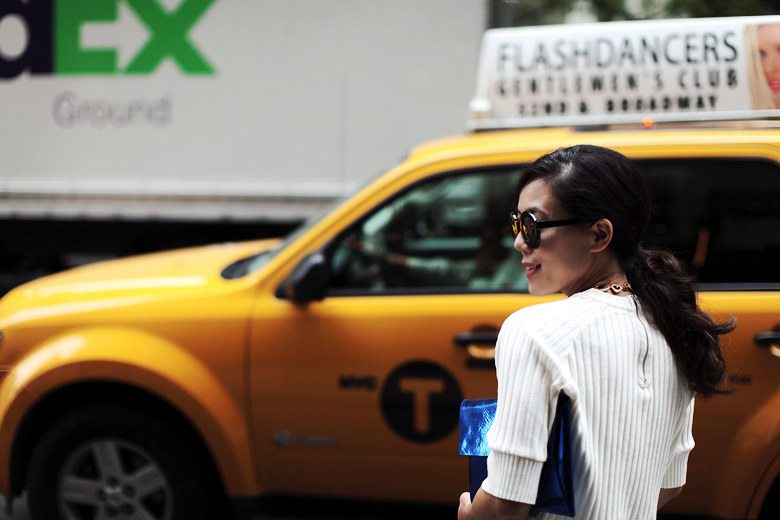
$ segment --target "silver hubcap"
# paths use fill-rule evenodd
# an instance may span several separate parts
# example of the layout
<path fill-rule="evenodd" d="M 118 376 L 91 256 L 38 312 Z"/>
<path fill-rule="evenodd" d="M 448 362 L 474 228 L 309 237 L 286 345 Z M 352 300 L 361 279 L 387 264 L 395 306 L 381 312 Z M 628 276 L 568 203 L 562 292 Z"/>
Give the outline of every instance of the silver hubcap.
<path fill-rule="evenodd" d="M 169 483 L 157 462 L 138 445 L 114 438 L 94 439 L 78 448 L 66 460 L 58 481 L 58 503 L 61 514 L 68 520 L 166 520 L 172 517 L 172 496 Z"/>

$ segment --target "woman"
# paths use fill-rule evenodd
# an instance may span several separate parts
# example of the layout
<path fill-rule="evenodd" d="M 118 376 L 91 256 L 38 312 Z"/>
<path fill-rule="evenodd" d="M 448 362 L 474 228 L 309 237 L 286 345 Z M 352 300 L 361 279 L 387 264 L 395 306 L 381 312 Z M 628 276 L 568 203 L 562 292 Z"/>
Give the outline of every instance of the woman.
<path fill-rule="evenodd" d="M 498 408 L 488 439 L 491 451 L 488 461 L 488 476 L 471 504 L 468 493 L 462 494 L 458 519 L 526 518 L 535 499 L 558 394 L 563 391 L 573 400 L 572 417 L 576 519 L 655 519 L 657 509 L 680 492 L 685 480 L 688 455 L 694 444 L 691 434 L 694 393 L 708 397 L 718 392 L 725 370 L 718 337 L 734 329 L 731 322 L 717 325 L 697 307 L 694 281 L 671 253 L 641 249 L 639 239 L 649 221 L 650 203 L 645 181 L 627 158 L 612 150 L 583 144 L 544 155 L 522 173 L 519 185 L 518 213 L 513 214 L 513 224 L 518 231 L 515 246 L 522 255 L 531 294 L 541 295 L 563 292 L 569 299 L 528 307 L 511 315 L 502 326 L 496 349 Z"/>
<path fill-rule="evenodd" d="M 756 26 L 747 26 L 745 30 L 745 36 L 747 55 L 751 95 L 754 109 L 773 109 L 780 108 L 780 24 L 767 24 Z"/>
<path fill-rule="evenodd" d="M 780 24 L 772 24 L 768 25 L 763 25 L 758 28 L 758 47 L 764 76 L 766 83 L 772 94 L 773 108 L 780 108 Z"/>

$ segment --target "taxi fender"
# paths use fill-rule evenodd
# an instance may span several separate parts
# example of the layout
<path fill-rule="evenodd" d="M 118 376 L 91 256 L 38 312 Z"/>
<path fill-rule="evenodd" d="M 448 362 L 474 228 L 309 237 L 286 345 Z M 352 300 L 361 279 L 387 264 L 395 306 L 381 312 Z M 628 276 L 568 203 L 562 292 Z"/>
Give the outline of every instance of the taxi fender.
<path fill-rule="evenodd" d="M 211 370 L 189 352 L 159 336 L 136 329 L 116 327 L 102 327 L 76 330 L 51 338 L 17 363 L 0 388 L 0 467 L 9 468 L 13 441 L 26 413 L 37 403 L 52 392 L 70 385 L 101 381 L 124 384 L 144 390 L 166 401 L 178 410 L 201 436 L 212 454 L 228 495 L 257 495 L 245 418 L 239 406 Z M 9 490 L 8 470 L 0 472 L 0 490 Z"/>

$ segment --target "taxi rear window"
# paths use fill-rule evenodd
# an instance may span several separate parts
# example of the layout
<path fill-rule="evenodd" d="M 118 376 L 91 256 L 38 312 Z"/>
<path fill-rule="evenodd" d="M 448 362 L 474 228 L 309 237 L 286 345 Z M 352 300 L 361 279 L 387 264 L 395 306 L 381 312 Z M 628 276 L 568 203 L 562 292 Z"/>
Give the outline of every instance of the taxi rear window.
<path fill-rule="evenodd" d="M 659 160 L 636 161 L 646 176 L 652 193 L 654 206 L 650 229 L 644 241 L 646 246 L 658 246 L 670 249 L 691 266 L 704 289 L 742 288 L 746 284 L 759 288 L 779 285 L 780 277 L 777 267 L 780 257 L 780 207 L 777 203 L 780 193 L 780 168 L 777 163 L 768 160 L 728 159 Z"/>

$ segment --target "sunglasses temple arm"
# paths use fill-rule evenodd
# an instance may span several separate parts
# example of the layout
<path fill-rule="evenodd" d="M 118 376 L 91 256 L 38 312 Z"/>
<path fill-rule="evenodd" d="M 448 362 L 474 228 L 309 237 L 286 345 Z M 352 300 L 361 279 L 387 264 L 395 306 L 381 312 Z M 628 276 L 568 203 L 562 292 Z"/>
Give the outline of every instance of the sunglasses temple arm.
<path fill-rule="evenodd" d="M 578 221 L 571 219 L 564 220 L 557 220 L 537 222 L 535 224 L 538 229 L 542 229 L 544 228 L 575 224 Z"/>

